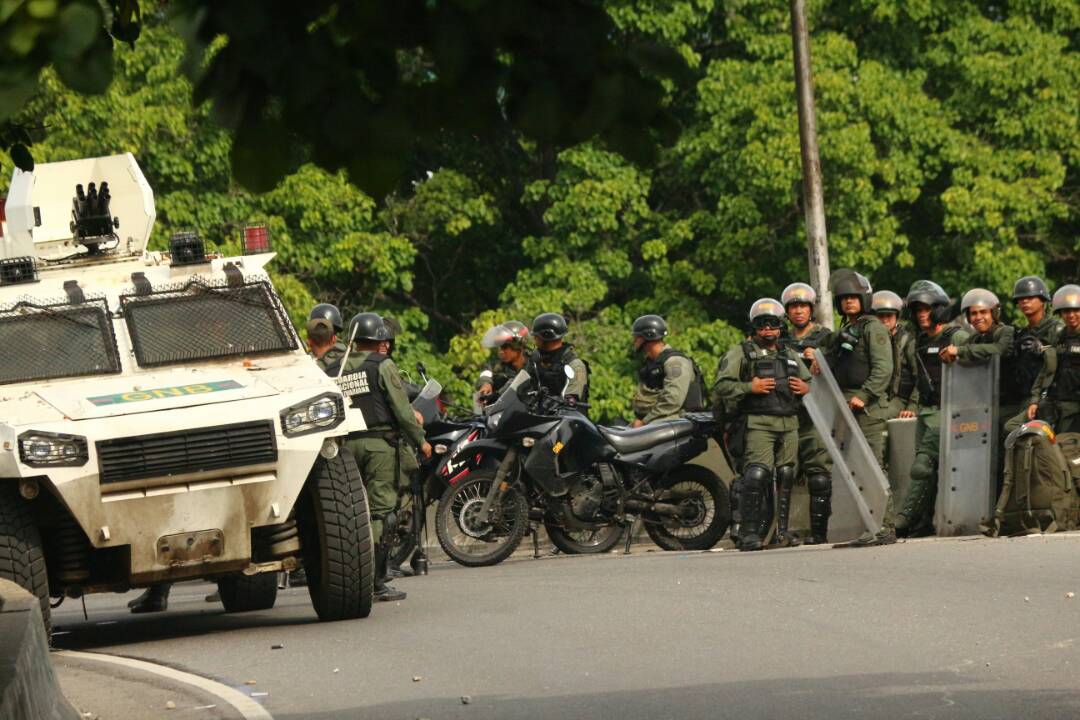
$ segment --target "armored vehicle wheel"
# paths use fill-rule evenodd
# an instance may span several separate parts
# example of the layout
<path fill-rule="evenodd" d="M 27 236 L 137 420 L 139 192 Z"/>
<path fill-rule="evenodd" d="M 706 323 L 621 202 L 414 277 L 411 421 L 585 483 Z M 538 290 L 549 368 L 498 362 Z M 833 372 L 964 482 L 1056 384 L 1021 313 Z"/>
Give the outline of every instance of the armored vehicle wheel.
<path fill-rule="evenodd" d="M 0 488 L 0 577 L 16 583 L 38 598 L 47 635 L 51 633 L 51 622 L 48 579 L 44 554 L 40 534 L 34 522 L 27 502 L 12 487 Z"/>
<path fill-rule="evenodd" d="M 347 449 L 342 448 L 336 457 L 329 460 L 319 457 L 309 476 L 298 506 L 297 517 L 301 534 L 304 564 L 308 579 L 308 587 L 314 608 L 321 621 L 332 621 L 366 617 L 371 613 L 375 570 L 374 549 L 367 499 L 360 472 L 352 455 Z"/>
<path fill-rule="evenodd" d="M 278 590 L 277 581 L 277 573 L 262 573 L 250 576 L 242 575 L 234 575 L 219 579 L 217 583 L 222 604 L 227 613 L 247 612 L 271 609 L 275 604 Z"/>
<path fill-rule="evenodd" d="M 512 487 L 501 496 L 501 503 L 491 521 L 482 521 L 478 515 L 494 480 L 495 472 L 483 470 L 471 475 L 468 479 L 448 487 L 439 502 L 436 514 L 436 530 L 440 544 L 447 555 L 460 564 L 469 567 L 497 565 L 511 555 L 520 543 L 528 527 L 528 504 L 519 489 Z"/>
<path fill-rule="evenodd" d="M 569 530 L 546 523 L 545 528 L 550 540 L 558 549 L 567 554 L 596 554 L 608 552 L 619 543 L 626 528 L 617 525 L 603 527 L 596 530 Z"/>
<path fill-rule="evenodd" d="M 685 508 L 685 513 L 679 517 L 646 517 L 645 528 L 651 539 L 664 550 L 704 550 L 713 547 L 723 536 L 731 521 L 731 511 L 726 487 L 713 472 L 699 466 L 686 465 L 673 472 L 657 484 L 661 502 L 669 502 Z"/>

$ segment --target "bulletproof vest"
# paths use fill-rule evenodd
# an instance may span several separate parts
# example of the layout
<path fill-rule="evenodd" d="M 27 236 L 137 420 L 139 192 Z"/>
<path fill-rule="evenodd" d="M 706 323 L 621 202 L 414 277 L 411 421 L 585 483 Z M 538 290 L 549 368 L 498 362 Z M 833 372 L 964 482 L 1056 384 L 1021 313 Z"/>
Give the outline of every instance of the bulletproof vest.
<path fill-rule="evenodd" d="M 1044 360 L 1042 351 L 1033 348 L 1034 343 L 1046 344 L 1038 328 L 1027 327 L 1016 327 L 1010 361 L 1007 366 L 1003 357 L 1001 371 L 1003 381 L 1006 377 L 1016 388 L 1016 400 L 1029 397 L 1035 381 L 1042 369 Z M 1003 384 L 1002 390 L 1006 389 Z"/>
<path fill-rule="evenodd" d="M 1075 402 L 1080 400 L 1080 334 L 1070 336 L 1063 332 L 1055 346 L 1057 357 L 1057 368 L 1053 382 L 1047 396 L 1054 400 Z"/>
<path fill-rule="evenodd" d="M 891 337 L 893 352 L 893 374 L 890 383 L 890 393 L 892 397 L 898 397 L 906 399 L 910 398 L 915 385 L 915 379 L 909 368 L 904 368 L 904 360 L 906 347 L 912 340 L 912 335 L 906 328 L 902 327 Z"/>
<path fill-rule="evenodd" d="M 871 368 L 869 343 L 865 337 L 866 325 L 874 320 L 873 316 L 863 315 L 851 323 L 843 326 L 834 340 L 829 359 L 830 367 L 841 390 L 852 390 L 861 388 L 869 377 Z M 844 343 L 852 346 L 850 350 L 843 347 Z M 841 337 L 846 333 L 852 337 L 848 338 Z"/>
<path fill-rule="evenodd" d="M 798 361 L 787 356 L 782 348 L 775 354 L 767 355 L 753 341 L 743 341 L 744 360 L 740 379 L 748 383 L 753 377 L 773 378 L 777 381 L 774 390 L 767 394 L 755 394 L 749 393 L 740 401 L 740 412 L 749 415 L 795 416 L 801 408 L 801 400 L 790 389 L 787 378 L 799 376 Z"/>
<path fill-rule="evenodd" d="M 930 406 L 937 407 L 940 403 L 940 395 L 942 372 L 942 364 L 939 354 L 942 349 L 950 344 L 952 336 L 960 329 L 956 327 L 949 327 L 944 330 L 932 340 L 922 332 L 919 333 L 916 346 L 917 382 L 920 406 Z"/>
<path fill-rule="evenodd" d="M 343 394 L 349 398 L 351 407 L 359 409 L 368 428 L 395 426 L 396 421 L 391 410 L 386 393 L 379 383 L 379 365 L 389 359 L 385 354 L 374 352 L 367 356 L 360 364 L 358 369 L 350 371 L 348 367 L 337 381 Z"/>
<path fill-rule="evenodd" d="M 316 359 L 316 362 L 319 366 L 329 377 L 337 377 L 346 349 L 344 345 L 339 342 L 333 345 L 322 357 Z"/>
<path fill-rule="evenodd" d="M 700 371 L 692 359 L 684 353 L 673 348 L 667 347 L 654 359 L 647 359 L 638 372 L 640 382 L 646 387 L 653 390 L 658 390 L 662 389 L 666 375 L 664 364 L 670 357 L 680 357 L 690 360 L 694 377 L 691 382 L 682 406 L 684 410 L 695 411 L 706 408 L 704 384 Z"/>
<path fill-rule="evenodd" d="M 547 391 L 551 395 L 560 395 L 567 383 L 564 367 L 577 358 L 572 345 L 566 344 L 554 351 L 546 352 L 536 350 L 530 355 L 526 369 L 531 378 Z M 588 379 L 586 379 L 584 396 L 580 400 L 587 403 L 588 389 Z"/>
<path fill-rule="evenodd" d="M 1029 397 L 1031 385 L 1034 381 L 1034 375 L 1025 387 L 1021 387 L 1019 381 L 1020 374 L 1019 370 L 1018 345 L 1014 338 L 1014 342 L 1000 358 L 999 377 L 999 402 L 1012 402 Z M 995 324 L 988 332 L 975 334 L 969 339 L 968 344 L 993 344 L 996 340 L 995 336 L 1004 329 L 1001 324 Z M 1041 354 L 1039 358 L 1039 367 L 1041 367 Z"/>
<path fill-rule="evenodd" d="M 783 344 L 796 352 L 801 357 L 807 348 L 819 348 L 829 336 L 831 331 L 824 327 L 820 326 L 816 326 L 801 338 L 796 338 L 793 334 L 789 334 L 784 340 Z M 812 361 L 806 358 L 803 358 L 805 364 L 809 367 Z"/>

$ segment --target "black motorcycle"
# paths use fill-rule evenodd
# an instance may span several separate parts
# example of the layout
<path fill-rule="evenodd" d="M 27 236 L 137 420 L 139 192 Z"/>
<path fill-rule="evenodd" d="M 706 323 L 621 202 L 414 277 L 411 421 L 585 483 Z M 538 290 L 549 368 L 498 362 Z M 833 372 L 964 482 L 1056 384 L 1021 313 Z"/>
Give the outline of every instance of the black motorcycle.
<path fill-rule="evenodd" d="M 452 559 L 468 567 L 499 564 L 517 548 L 530 525 L 530 514 L 542 520 L 552 541 L 583 533 L 615 535 L 615 542 L 640 517 L 650 538 L 665 550 L 704 550 L 719 542 L 731 521 L 727 491 L 718 477 L 706 468 L 686 463 L 703 452 L 718 428 L 711 414 L 699 413 L 637 429 L 598 427 L 581 412 L 588 406 L 531 389 L 528 375 L 522 371 L 496 403 L 485 409 L 486 437 L 471 441 L 449 459 L 461 474 L 454 477 L 440 499 L 436 514 L 436 529 L 441 546 Z"/>

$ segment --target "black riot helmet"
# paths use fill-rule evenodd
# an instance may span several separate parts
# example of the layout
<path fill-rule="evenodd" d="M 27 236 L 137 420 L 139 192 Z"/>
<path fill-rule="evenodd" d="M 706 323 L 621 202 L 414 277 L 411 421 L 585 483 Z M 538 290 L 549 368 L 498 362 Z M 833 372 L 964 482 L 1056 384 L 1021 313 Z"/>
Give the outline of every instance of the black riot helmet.
<path fill-rule="evenodd" d="M 361 312 L 350 319 L 348 335 L 355 341 L 384 341 L 390 339 L 390 335 L 382 319 L 376 312 Z M 354 327 L 356 328 L 354 336 Z"/>
<path fill-rule="evenodd" d="M 340 311 L 335 305 L 327 303 L 321 303 L 314 306 L 309 315 L 309 320 L 318 320 L 323 319 L 329 321 L 336 333 L 340 334 L 343 328 L 343 321 Z"/>
<path fill-rule="evenodd" d="M 1051 302 L 1051 295 L 1047 286 L 1043 280 L 1037 276 L 1026 276 L 1019 279 L 1014 285 L 1012 296 L 1013 301 L 1015 302 L 1024 297 L 1038 297 L 1047 302 Z"/>
<path fill-rule="evenodd" d="M 947 323 L 949 319 L 949 308 L 951 301 L 949 297 L 942 287 L 933 281 L 925 280 L 918 280 L 913 283 L 905 300 L 905 305 L 909 314 L 913 313 L 912 305 L 918 303 L 924 304 L 932 308 L 931 322 L 938 325 Z"/>
<path fill-rule="evenodd" d="M 561 339 L 568 333 L 568 328 L 566 320 L 562 315 L 555 313 L 545 313 L 536 317 L 533 322 L 531 330 L 532 335 L 542 341 L 551 341 Z"/>
<path fill-rule="evenodd" d="M 846 296 L 857 296 L 860 300 L 860 314 L 868 314 L 872 312 L 873 296 L 873 289 L 868 279 L 863 275 L 849 268 L 841 268 L 830 275 L 830 288 L 832 292 L 836 311 L 842 314 L 840 307 L 840 300 Z"/>
<path fill-rule="evenodd" d="M 666 323 L 663 318 L 657 315 L 644 315 L 635 320 L 632 327 L 632 335 L 643 338 L 646 342 L 650 342 L 663 339 L 668 333 L 668 329 Z"/>

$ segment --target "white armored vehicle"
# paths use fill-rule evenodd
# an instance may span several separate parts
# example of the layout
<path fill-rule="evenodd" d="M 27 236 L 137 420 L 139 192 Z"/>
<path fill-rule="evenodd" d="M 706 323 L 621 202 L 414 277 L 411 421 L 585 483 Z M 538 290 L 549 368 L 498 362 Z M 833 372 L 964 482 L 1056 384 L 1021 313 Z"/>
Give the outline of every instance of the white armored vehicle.
<path fill-rule="evenodd" d="M 33 172 L 14 171 L 0 241 L 0 574 L 39 596 L 47 619 L 50 600 L 201 577 L 216 581 L 227 612 L 267 609 L 275 603 L 278 571 L 306 568 L 314 609 L 323 621 L 362 617 L 371 612 L 374 567 L 366 496 L 355 461 L 337 442 L 347 433 L 343 398 L 334 382 L 308 357 L 263 268 L 272 257 L 265 228 L 246 227 L 242 257 L 208 255 L 194 232 L 174 235 L 168 252 L 145 251 L 156 216 L 152 192 L 133 156 L 123 155 L 38 165 Z"/>

